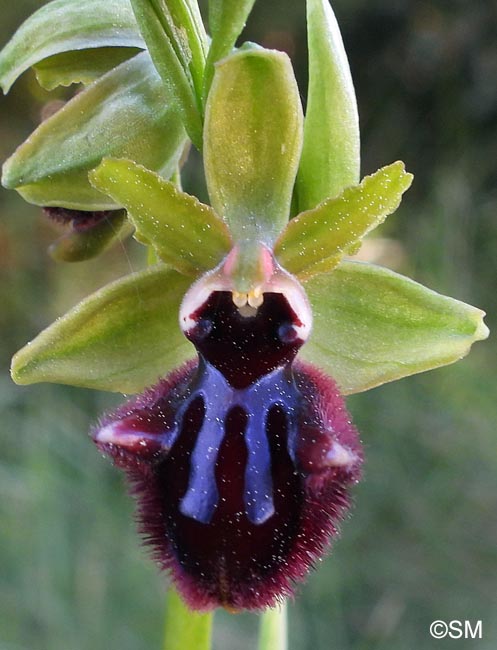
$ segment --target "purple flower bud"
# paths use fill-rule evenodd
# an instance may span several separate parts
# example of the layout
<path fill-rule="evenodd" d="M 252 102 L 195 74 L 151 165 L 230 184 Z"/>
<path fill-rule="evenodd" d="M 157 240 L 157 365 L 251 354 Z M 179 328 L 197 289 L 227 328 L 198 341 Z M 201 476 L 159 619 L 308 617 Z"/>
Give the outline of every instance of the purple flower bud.
<path fill-rule="evenodd" d="M 294 359 L 311 330 L 311 312 L 301 285 L 269 259 L 259 287 L 251 288 L 246 295 L 234 289 L 229 255 L 225 263 L 196 282 L 185 297 L 180 314 L 181 327 L 198 351 L 198 362 L 191 362 L 103 419 L 92 435 L 98 447 L 126 472 L 138 501 L 140 528 L 158 563 L 169 571 L 179 591 L 192 608 L 204 610 L 219 606 L 234 609 L 262 609 L 293 593 L 295 583 L 301 581 L 327 548 L 349 504 L 347 487 L 359 479 L 362 454 L 359 440 L 334 381 L 315 368 Z"/>
<path fill-rule="evenodd" d="M 76 210 L 59 207 L 44 207 L 42 212 L 54 222 L 67 226 L 66 233 L 50 246 L 49 253 L 55 261 L 74 262 L 86 260 L 96 256 L 105 250 L 117 240 L 130 235 L 131 229 L 126 221 L 126 214 L 125 210 L 86 211 Z"/>

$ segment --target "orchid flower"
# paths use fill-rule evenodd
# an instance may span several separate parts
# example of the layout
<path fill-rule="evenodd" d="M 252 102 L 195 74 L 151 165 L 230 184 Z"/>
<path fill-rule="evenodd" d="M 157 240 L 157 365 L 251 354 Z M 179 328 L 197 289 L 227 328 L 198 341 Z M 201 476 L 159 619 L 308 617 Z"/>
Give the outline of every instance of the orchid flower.
<path fill-rule="evenodd" d="M 114 0 L 108 3 L 53 0 L 30 18 L 0 55 L 0 79 L 5 90 L 26 67 L 35 66 L 40 82 L 49 87 L 81 80 L 86 88 L 36 130 L 4 165 L 3 183 L 31 202 L 59 211 L 125 210 L 136 239 L 152 250 L 156 264 L 106 285 L 47 328 L 14 356 L 12 374 L 18 384 L 48 381 L 136 395 L 92 428 L 92 437 L 101 452 L 126 473 L 138 504 L 140 528 L 159 565 L 170 573 L 176 587 L 191 608 L 266 609 L 288 597 L 329 546 L 348 507 L 350 487 L 359 480 L 364 453 L 342 397 L 458 360 L 488 334 L 481 310 L 440 295 L 388 269 L 351 259 L 366 236 L 396 210 L 413 178 L 398 161 L 359 181 L 359 126 L 354 91 L 338 27 L 327 0 L 308 0 L 309 86 L 305 117 L 289 56 L 251 44 L 233 47 L 254 2 L 210 1 L 210 41 L 194 1 Z M 181 190 L 178 172 L 190 142 L 202 152 L 210 206 Z M 50 28 L 50 39 L 41 37 L 40 24 Z M 68 28 L 78 20 L 78 35 Z M 28 34 L 31 46 L 20 47 Z"/>

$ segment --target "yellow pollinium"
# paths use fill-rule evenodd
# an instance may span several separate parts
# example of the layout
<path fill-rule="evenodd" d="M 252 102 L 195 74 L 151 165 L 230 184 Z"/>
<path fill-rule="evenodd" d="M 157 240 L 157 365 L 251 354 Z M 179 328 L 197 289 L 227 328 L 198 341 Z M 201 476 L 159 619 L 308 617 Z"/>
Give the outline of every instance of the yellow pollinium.
<path fill-rule="evenodd" d="M 240 292 L 236 291 L 232 291 L 232 298 L 234 303 L 239 309 L 244 307 L 247 305 L 252 308 L 256 309 L 262 305 L 264 299 L 263 292 L 261 287 L 255 287 L 247 293 Z"/>

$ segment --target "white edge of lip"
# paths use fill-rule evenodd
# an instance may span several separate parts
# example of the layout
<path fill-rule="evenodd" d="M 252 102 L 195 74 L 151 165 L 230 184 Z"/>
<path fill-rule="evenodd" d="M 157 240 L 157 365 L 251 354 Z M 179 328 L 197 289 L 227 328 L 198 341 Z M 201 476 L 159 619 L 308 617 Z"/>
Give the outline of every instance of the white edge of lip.
<path fill-rule="evenodd" d="M 275 270 L 268 280 L 261 287 L 254 288 L 254 292 L 263 294 L 269 292 L 280 293 L 284 295 L 291 308 L 301 321 L 301 325 L 293 324 L 299 339 L 306 342 L 312 327 L 312 311 L 305 291 L 297 279 L 278 265 L 276 265 Z M 185 295 L 179 311 L 179 324 L 183 333 L 188 333 L 197 324 L 193 316 L 206 301 L 213 292 L 220 291 L 234 292 L 233 280 L 223 272 L 222 264 L 198 279 L 190 288 Z"/>

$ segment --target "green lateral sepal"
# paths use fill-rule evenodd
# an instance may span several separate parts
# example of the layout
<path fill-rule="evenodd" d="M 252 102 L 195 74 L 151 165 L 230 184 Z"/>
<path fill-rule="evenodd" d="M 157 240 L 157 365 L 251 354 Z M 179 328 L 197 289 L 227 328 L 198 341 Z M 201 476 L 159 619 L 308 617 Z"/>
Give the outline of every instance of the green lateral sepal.
<path fill-rule="evenodd" d="M 12 377 L 17 384 L 50 382 L 125 393 L 140 392 L 186 360 L 195 356 L 195 350 L 183 335 L 178 325 L 178 314 L 181 301 L 192 280 L 160 264 L 146 270 L 130 275 L 111 283 L 85 299 L 64 316 L 58 319 L 15 355 L 12 364 Z"/>
<path fill-rule="evenodd" d="M 343 262 L 333 272 L 312 277 L 304 286 L 313 309 L 314 321 L 310 338 L 302 348 L 301 357 L 315 364 L 334 378 L 345 394 L 360 392 L 384 383 L 454 362 L 467 354 L 472 344 L 488 337 L 488 329 L 483 321 L 484 312 L 462 302 L 439 294 L 401 275 L 374 265 L 356 262 Z"/>

